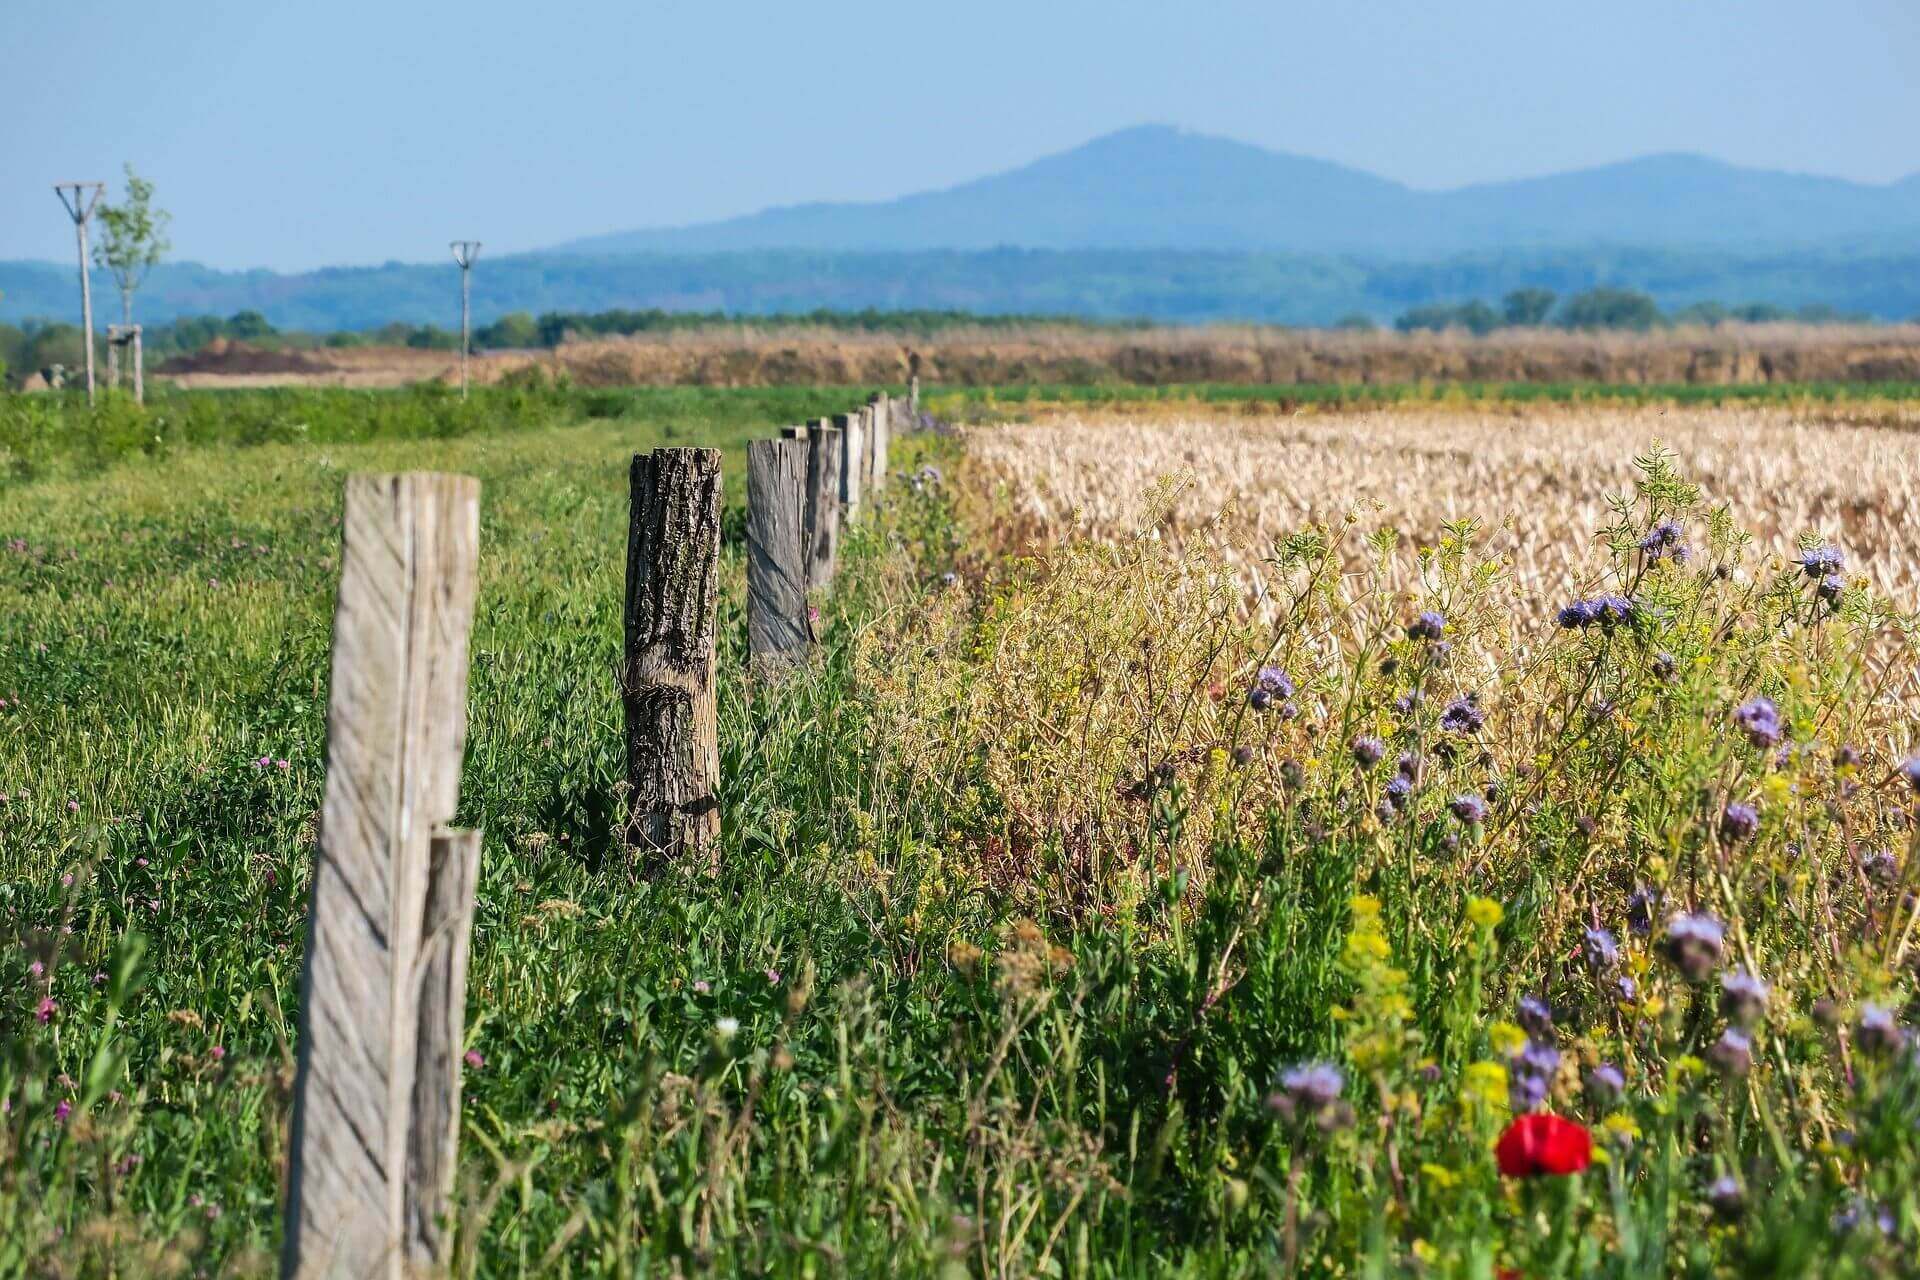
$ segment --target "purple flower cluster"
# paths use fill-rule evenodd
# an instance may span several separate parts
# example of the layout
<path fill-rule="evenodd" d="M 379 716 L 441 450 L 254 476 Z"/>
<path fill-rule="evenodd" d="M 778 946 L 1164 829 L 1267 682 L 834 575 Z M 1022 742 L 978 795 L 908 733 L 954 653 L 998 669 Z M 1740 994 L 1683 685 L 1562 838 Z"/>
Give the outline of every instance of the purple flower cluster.
<path fill-rule="evenodd" d="M 1763 749 L 1777 745 L 1785 734 L 1776 704 L 1769 698 L 1757 695 L 1739 706 L 1732 714 L 1733 721 L 1746 735 L 1753 746 Z"/>
<path fill-rule="evenodd" d="M 1718 966 L 1724 950 L 1725 942 L 1723 926 L 1713 917 L 1705 913 L 1677 912 L 1668 920 L 1663 945 L 1664 953 L 1688 981 L 1701 982 Z"/>
<path fill-rule="evenodd" d="M 1469 793 L 1464 793 L 1453 798 L 1448 805 L 1450 813 L 1459 821 L 1469 826 L 1477 826 L 1485 821 L 1488 813 L 1487 805 L 1479 796 Z"/>
<path fill-rule="evenodd" d="M 1560 1068 L 1561 1054 L 1551 1040 L 1551 1019 L 1543 1002 L 1528 997 L 1521 1001 L 1519 1016 L 1530 1033 L 1528 1040 L 1508 1061 L 1509 1098 L 1511 1109 L 1518 1114 L 1538 1110 L 1545 1102 Z M 1528 1000 L 1536 1007 L 1529 1011 Z M 1538 1021 L 1543 1014 L 1546 1022 Z"/>
<path fill-rule="evenodd" d="M 1439 721 L 1441 728 L 1450 732 L 1465 734 L 1477 733 L 1484 725 L 1485 715 L 1478 705 L 1477 694 L 1469 693 L 1450 702 L 1444 710 Z"/>
<path fill-rule="evenodd" d="M 1329 1062 L 1311 1062 L 1284 1069 L 1278 1075 L 1276 1089 L 1267 1097 L 1267 1106 L 1289 1120 L 1318 1123 L 1323 1129 L 1338 1128 L 1351 1121 L 1351 1109 L 1342 1099 L 1345 1083 L 1344 1076 L 1339 1067 Z"/>
<path fill-rule="evenodd" d="M 1670 557 L 1677 563 L 1685 563 L 1691 553 L 1690 548 L 1681 541 L 1684 531 L 1683 526 L 1676 520 L 1666 519 L 1655 525 L 1642 539 L 1639 544 L 1640 550 L 1652 560 Z"/>
<path fill-rule="evenodd" d="M 1608 630 L 1616 625 L 1630 622 L 1636 615 L 1638 606 L 1630 599 L 1617 594 L 1607 593 L 1590 599 L 1571 602 L 1558 612 L 1558 623 L 1565 630 L 1583 629 L 1596 624 Z"/>
<path fill-rule="evenodd" d="M 1587 1075 L 1586 1083 L 1589 1094 L 1602 1104 L 1608 1104 L 1615 1100 L 1625 1091 L 1625 1079 L 1623 1074 L 1614 1064 L 1600 1063 Z"/>
<path fill-rule="evenodd" d="M 1752 837 L 1759 825 L 1759 815 L 1755 807 L 1747 803 L 1735 802 L 1727 805 L 1720 819 L 1720 833 L 1723 839 L 1731 843 L 1743 842 Z"/>
<path fill-rule="evenodd" d="M 1721 1010 L 1730 1021 L 1744 1027 L 1754 1025 L 1764 1012 L 1770 995 L 1770 985 L 1760 978 L 1743 968 L 1723 974 L 1721 980 Z"/>
<path fill-rule="evenodd" d="M 1582 950 L 1583 958 L 1588 968 L 1597 974 L 1612 969 L 1619 963 L 1619 947 L 1617 939 L 1611 931 L 1604 928 L 1590 928 L 1585 931 Z"/>
<path fill-rule="evenodd" d="M 1900 1048 L 1906 1038 L 1904 1029 L 1900 1027 L 1891 1011 L 1877 1004 L 1867 1003 L 1862 1005 L 1854 1028 L 1854 1043 L 1861 1052 L 1875 1057 L 1889 1054 Z"/>
<path fill-rule="evenodd" d="M 1446 626 L 1444 615 L 1436 611 L 1422 611 L 1406 629 L 1409 638 L 1438 641 L 1443 635 Z"/>
<path fill-rule="evenodd" d="M 1739 1027 L 1730 1025 L 1707 1051 L 1708 1060 L 1718 1069 L 1730 1076 L 1745 1076 L 1751 1068 L 1753 1061 L 1753 1049 L 1750 1033 Z"/>
<path fill-rule="evenodd" d="M 1798 561 L 1807 577 L 1818 580 L 1840 573 L 1844 567 L 1844 556 L 1838 548 L 1830 544 L 1823 544 L 1804 553 Z"/>
<path fill-rule="evenodd" d="M 1363 769 L 1371 768 L 1383 759 L 1386 749 L 1385 743 L 1378 737 L 1358 735 L 1350 742 L 1350 751 L 1356 763 Z"/>
<path fill-rule="evenodd" d="M 1255 682 L 1248 695 L 1249 704 L 1256 710 L 1265 711 L 1277 704 L 1283 717 L 1290 718 L 1298 711 L 1291 701 L 1296 692 L 1296 686 L 1289 674 L 1277 666 L 1263 666 L 1258 671 Z"/>

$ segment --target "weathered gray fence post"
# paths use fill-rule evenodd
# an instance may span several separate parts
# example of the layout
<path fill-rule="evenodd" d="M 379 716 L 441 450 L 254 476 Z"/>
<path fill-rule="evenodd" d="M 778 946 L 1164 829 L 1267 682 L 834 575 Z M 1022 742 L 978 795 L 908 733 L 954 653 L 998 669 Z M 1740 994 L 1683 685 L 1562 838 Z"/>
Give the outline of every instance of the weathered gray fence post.
<path fill-rule="evenodd" d="M 919 414 L 920 388 L 919 374 L 915 372 L 910 375 L 908 384 L 907 407 L 909 417 L 917 426 Z"/>
<path fill-rule="evenodd" d="M 807 440 L 809 445 L 805 493 L 806 507 L 805 525 L 807 585 L 810 592 L 822 591 L 830 585 L 836 569 L 840 507 L 839 492 L 841 432 L 836 429 L 814 430 Z"/>
<path fill-rule="evenodd" d="M 771 439 L 748 445 L 748 609 L 750 657 L 759 663 L 795 658 L 813 641 L 806 592 L 808 579 L 805 529 L 809 442 Z"/>
<path fill-rule="evenodd" d="M 429 1272 L 449 1261 L 451 1238 L 446 1219 L 457 1167 L 465 1004 L 470 939 L 479 874 L 481 834 L 478 830 L 450 830 L 436 829 L 431 844 L 429 888 L 423 918 L 417 1062 L 409 1153 L 406 1241 L 408 1258 L 417 1273 Z"/>
<path fill-rule="evenodd" d="M 443 1237 L 411 1227 L 441 1217 L 457 1122 L 458 1018 L 454 986 L 463 986 L 464 956 L 442 948 L 470 917 L 476 834 L 445 831 L 457 805 L 465 733 L 469 635 L 476 584 L 479 485 L 470 477 L 415 473 L 352 477 L 347 481 L 339 592 L 333 629 L 327 760 L 302 991 L 282 1274 L 295 1277 L 400 1277 Z M 435 883 L 435 837 L 447 841 Z M 426 1040 L 431 1059 L 422 1056 L 422 1022 L 433 1024 Z M 430 1115 L 415 1110 L 421 1097 L 430 1099 Z"/>
<path fill-rule="evenodd" d="M 809 438 L 810 429 L 807 423 L 793 426 L 786 426 L 781 428 L 781 438 L 804 440 Z"/>
<path fill-rule="evenodd" d="M 876 396 L 872 405 L 871 488 L 877 495 L 886 485 L 889 447 L 891 431 L 891 399 L 882 393 Z"/>
<path fill-rule="evenodd" d="M 626 843 L 653 868 L 674 861 L 709 869 L 717 856 L 720 819 L 717 797 L 719 770 L 715 692 L 715 641 L 722 485 L 719 450 L 672 447 L 633 457 L 630 475 L 631 500 L 626 588 L 623 682 L 630 812 Z"/>
<path fill-rule="evenodd" d="M 864 452 L 861 414 L 853 413 L 834 416 L 834 424 L 841 433 L 841 473 L 839 494 L 845 518 L 850 521 L 857 515 L 861 494 L 861 486 Z"/>

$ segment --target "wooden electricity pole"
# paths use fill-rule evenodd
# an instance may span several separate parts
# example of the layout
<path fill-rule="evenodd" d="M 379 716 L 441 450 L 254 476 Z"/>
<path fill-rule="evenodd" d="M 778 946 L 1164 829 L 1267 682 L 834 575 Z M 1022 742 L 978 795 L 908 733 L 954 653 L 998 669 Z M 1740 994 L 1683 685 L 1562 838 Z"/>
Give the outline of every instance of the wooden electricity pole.
<path fill-rule="evenodd" d="M 481 249 L 481 241 L 453 241 L 450 245 L 454 258 L 462 272 L 461 318 L 461 384 L 463 399 L 469 395 L 470 309 L 470 278 L 471 268 Z"/>
<path fill-rule="evenodd" d="M 75 224 L 79 259 L 88 403 L 92 406 L 95 396 L 95 361 L 90 287 L 87 225 L 104 192 L 105 184 L 100 182 L 68 182 L 55 184 L 56 193 Z"/>

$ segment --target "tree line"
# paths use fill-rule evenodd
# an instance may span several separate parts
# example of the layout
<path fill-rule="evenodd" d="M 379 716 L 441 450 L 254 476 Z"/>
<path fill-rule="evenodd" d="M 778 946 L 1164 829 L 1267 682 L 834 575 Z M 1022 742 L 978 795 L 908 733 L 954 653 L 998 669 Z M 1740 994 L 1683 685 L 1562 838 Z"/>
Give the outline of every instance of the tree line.
<path fill-rule="evenodd" d="M 1584 331 L 1608 330 L 1642 332 L 1674 325 L 1712 326 L 1735 323 L 1871 324 L 1872 316 L 1845 312 L 1821 303 L 1791 309 L 1763 302 L 1732 306 L 1713 301 L 1696 302 L 1666 314 L 1651 295 L 1632 289 L 1597 287 L 1561 300 L 1553 290 L 1534 287 L 1514 290 L 1504 296 L 1497 307 L 1482 300 L 1426 304 L 1409 309 L 1396 319 L 1393 327 L 1403 333 L 1461 330 L 1480 336 L 1500 329 L 1553 327 Z M 1357 316 L 1338 327 L 1373 328 L 1371 317 Z"/>

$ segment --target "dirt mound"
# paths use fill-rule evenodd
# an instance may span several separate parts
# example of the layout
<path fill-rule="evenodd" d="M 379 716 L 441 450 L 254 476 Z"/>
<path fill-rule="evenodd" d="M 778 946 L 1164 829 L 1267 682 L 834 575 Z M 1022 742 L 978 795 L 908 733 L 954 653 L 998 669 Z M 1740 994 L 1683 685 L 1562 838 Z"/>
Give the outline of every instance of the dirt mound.
<path fill-rule="evenodd" d="M 174 357 L 157 366 L 154 372 L 162 377 L 201 373 L 215 373 L 237 375 L 304 374 L 325 373 L 330 366 L 304 352 L 263 348 L 223 338 L 216 338 L 196 352 Z"/>

